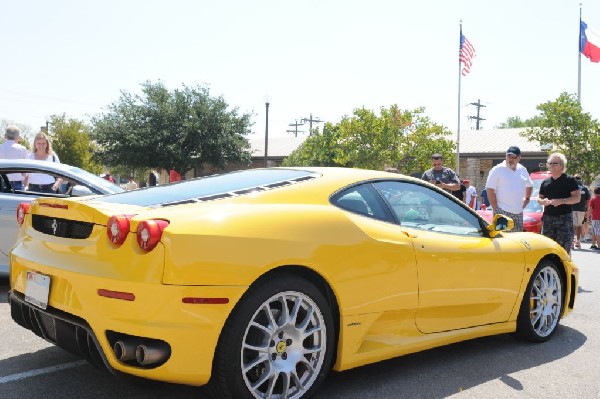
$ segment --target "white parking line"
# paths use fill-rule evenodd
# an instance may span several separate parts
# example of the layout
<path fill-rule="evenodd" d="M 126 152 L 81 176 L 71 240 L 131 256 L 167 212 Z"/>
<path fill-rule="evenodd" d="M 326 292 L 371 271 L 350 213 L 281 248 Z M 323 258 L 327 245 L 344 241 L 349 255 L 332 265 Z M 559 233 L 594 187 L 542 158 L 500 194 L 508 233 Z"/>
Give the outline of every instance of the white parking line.
<path fill-rule="evenodd" d="M 14 374 L 2 377 L 0 377 L 0 384 L 16 381 L 44 374 L 52 373 L 58 371 L 80 366 L 82 365 L 89 364 L 86 360 L 80 360 L 74 362 L 61 364 L 44 368 L 31 370 L 30 371 Z"/>

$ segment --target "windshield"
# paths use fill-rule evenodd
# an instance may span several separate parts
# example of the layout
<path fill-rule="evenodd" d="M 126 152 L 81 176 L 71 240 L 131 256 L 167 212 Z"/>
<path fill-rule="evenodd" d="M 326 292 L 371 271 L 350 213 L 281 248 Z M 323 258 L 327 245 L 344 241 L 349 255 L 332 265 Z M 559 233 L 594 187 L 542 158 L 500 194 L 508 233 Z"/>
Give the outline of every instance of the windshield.
<path fill-rule="evenodd" d="M 543 212 L 543 207 L 537 202 L 537 198 L 531 198 L 530 202 L 527 205 L 524 209 L 524 212 Z"/>
<path fill-rule="evenodd" d="M 69 172 L 79 177 L 81 181 L 86 182 L 86 181 L 98 186 L 102 187 L 107 193 L 114 194 L 123 192 L 124 190 L 120 187 L 116 185 L 111 182 L 84 170 L 77 167 L 68 168 Z"/>
<path fill-rule="evenodd" d="M 137 190 L 129 191 L 102 198 L 104 202 L 120 203 L 144 206 L 165 205 L 184 202 L 192 202 L 196 200 L 206 200 L 229 197 L 248 193 L 254 191 L 261 191 L 291 184 L 300 181 L 317 177 L 317 173 L 302 170 L 280 169 L 251 169 L 242 171 L 210 176 Z"/>

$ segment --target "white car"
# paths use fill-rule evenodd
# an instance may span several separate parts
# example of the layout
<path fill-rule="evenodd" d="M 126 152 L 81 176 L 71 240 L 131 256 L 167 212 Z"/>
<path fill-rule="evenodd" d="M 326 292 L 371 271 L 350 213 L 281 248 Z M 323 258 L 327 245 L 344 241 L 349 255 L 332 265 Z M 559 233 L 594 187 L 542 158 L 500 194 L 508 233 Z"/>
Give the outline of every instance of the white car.
<path fill-rule="evenodd" d="M 18 228 L 16 220 L 16 210 L 20 202 L 29 202 L 40 196 L 53 197 L 72 197 L 118 193 L 124 190 L 118 186 L 93 174 L 79 168 L 65 164 L 31 160 L 10 160 L 0 159 L 0 277 L 8 276 L 9 268 L 8 254 L 16 239 Z M 58 193 L 54 194 L 31 191 L 13 190 L 7 175 L 12 173 L 42 173 L 54 176 L 64 180 Z"/>

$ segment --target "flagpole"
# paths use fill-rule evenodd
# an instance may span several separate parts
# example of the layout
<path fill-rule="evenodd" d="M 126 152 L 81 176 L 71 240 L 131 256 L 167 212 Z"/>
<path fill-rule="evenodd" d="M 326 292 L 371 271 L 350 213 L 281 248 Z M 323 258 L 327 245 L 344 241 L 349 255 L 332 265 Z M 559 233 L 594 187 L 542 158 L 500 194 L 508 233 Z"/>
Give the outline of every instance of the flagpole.
<path fill-rule="evenodd" d="M 582 3 L 580 3 L 580 12 L 579 27 L 578 50 L 578 92 L 577 90 L 578 98 L 578 103 L 581 104 L 581 54 L 583 49 L 581 47 L 581 43 L 582 33 L 581 29 L 582 15 Z"/>
<path fill-rule="evenodd" d="M 461 115 L 461 61 L 459 55 L 458 59 L 458 106 L 457 113 L 458 117 L 457 126 L 457 138 L 456 159 L 456 173 L 459 174 L 460 164 L 460 137 Z M 460 20 L 459 48 L 459 53 L 460 55 L 460 49 L 462 34 L 462 20 Z"/>

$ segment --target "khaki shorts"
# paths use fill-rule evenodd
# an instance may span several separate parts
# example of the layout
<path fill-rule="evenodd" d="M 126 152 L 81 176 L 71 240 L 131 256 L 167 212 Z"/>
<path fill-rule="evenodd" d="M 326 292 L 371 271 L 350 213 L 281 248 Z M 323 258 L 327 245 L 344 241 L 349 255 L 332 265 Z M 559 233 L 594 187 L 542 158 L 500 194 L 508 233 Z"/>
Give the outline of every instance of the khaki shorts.
<path fill-rule="evenodd" d="M 586 213 L 583 211 L 573 211 L 573 226 L 577 227 L 582 226 L 584 222 L 583 221 Z"/>

